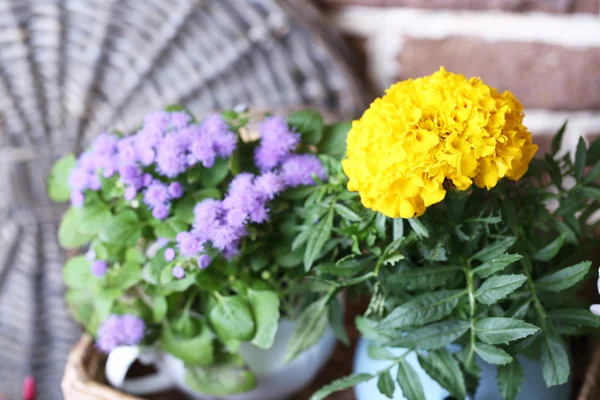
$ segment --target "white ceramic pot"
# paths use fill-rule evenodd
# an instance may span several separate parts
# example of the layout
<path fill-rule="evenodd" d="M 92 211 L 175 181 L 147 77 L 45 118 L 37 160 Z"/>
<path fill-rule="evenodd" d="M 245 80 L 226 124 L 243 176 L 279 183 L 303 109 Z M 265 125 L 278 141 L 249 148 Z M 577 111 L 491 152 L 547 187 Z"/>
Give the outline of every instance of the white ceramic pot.
<path fill-rule="evenodd" d="M 568 400 L 570 396 L 572 383 L 571 379 L 564 385 L 547 388 L 543 379 L 541 364 L 521 356 L 517 357 L 523 368 L 524 378 L 521 390 L 515 400 Z M 480 383 L 473 400 L 503 400 L 496 381 L 497 367 L 487 363 L 477 357 L 477 361 L 482 370 Z M 405 357 L 405 361 L 413 367 L 418 375 L 423 388 L 426 400 L 443 400 L 449 397 L 449 393 L 430 377 L 426 373 L 420 366 L 414 352 Z M 388 366 L 390 361 L 371 359 L 368 355 L 369 341 L 361 337 L 358 343 L 356 350 L 354 362 L 354 373 L 374 373 Z M 356 400 L 389 400 L 378 391 L 376 378 L 355 386 Z M 406 400 L 399 386 L 396 382 L 396 389 L 392 400 Z M 394 355 L 400 356 L 407 350 L 402 348 L 386 348 Z M 390 371 L 394 378 L 397 373 L 397 366 Z"/>
<path fill-rule="evenodd" d="M 223 396 L 204 395 L 194 391 L 185 384 L 184 375 L 184 365 L 182 361 L 164 352 L 136 346 L 123 346 L 114 350 L 109 354 L 106 366 L 106 375 L 110 384 L 126 392 L 137 395 L 147 395 L 175 387 L 184 392 L 194 399 L 205 400 L 278 400 L 293 394 L 309 384 L 330 357 L 334 349 L 336 341 L 333 329 L 329 326 L 320 341 L 287 364 L 284 361 L 285 351 L 296 325 L 296 321 L 281 319 L 273 346 L 266 351 L 248 343 L 241 343 L 239 354 L 246 362 L 257 378 L 257 385 L 255 389 L 245 393 Z M 136 378 L 126 378 L 127 371 L 136 359 L 145 364 L 153 364 L 157 370 L 157 374 Z"/>

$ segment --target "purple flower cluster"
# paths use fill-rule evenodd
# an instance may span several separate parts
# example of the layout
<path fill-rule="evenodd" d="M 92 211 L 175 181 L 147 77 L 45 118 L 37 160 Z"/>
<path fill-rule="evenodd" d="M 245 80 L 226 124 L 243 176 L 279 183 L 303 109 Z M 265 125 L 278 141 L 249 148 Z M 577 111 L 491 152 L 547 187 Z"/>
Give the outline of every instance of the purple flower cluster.
<path fill-rule="evenodd" d="M 180 253 L 187 257 L 196 257 L 201 268 L 208 266 L 211 260 L 205 253 L 207 244 L 221 251 L 226 258 L 235 257 L 239 252 L 239 244 L 247 234 L 246 224 L 251 223 L 260 224 L 266 222 L 269 216 L 268 202 L 285 189 L 305 185 L 315 184 L 314 175 L 323 180 L 326 178 L 324 169 L 318 157 L 310 154 L 293 154 L 300 141 L 300 136 L 291 130 L 283 118 L 277 117 L 269 117 L 261 124 L 261 141 L 255 152 L 255 161 L 262 173 L 257 176 L 246 172 L 238 174 L 230 183 L 227 195 L 223 200 L 207 199 L 196 205 L 194 212 L 194 222 L 191 232 L 181 232 L 177 237 Z"/>
<path fill-rule="evenodd" d="M 140 318 L 132 314 L 116 315 L 113 314 L 104 321 L 99 328 L 97 334 L 97 347 L 102 351 L 107 353 L 119 346 L 124 345 L 134 345 L 138 343 L 143 339 L 145 330 L 145 322 Z"/>
<path fill-rule="evenodd" d="M 126 186 L 124 196 L 126 200 L 131 201 L 142 191 L 145 203 L 152 209 L 155 218 L 164 219 L 169 215 L 170 200 L 183 196 L 183 189 L 180 183 L 174 182 L 167 186 L 153 176 L 149 171 L 166 178 L 173 178 L 199 163 L 208 168 L 212 166 L 217 158 L 229 157 L 236 147 L 237 136 L 231 131 L 223 118 L 218 115 L 209 116 L 199 124 L 194 124 L 188 113 L 181 111 L 176 112 L 158 111 L 145 116 L 143 127 L 134 135 L 119 138 L 117 135 L 103 134 L 94 140 L 89 150 L 81 155 L 69 178 L 69 184 L 72 190 L 71 205 L 80 206 L 85 202 L 84 190 L 99 190 L 101 186 L 100 174 L 106 178 L 118 173 L 122 183 Z"/>

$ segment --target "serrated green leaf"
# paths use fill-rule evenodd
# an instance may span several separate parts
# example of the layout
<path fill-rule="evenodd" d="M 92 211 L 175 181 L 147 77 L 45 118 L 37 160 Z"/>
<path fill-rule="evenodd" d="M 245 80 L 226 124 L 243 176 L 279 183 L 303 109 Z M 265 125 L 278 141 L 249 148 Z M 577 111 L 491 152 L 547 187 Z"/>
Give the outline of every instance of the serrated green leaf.
<path fill-rule="evenodd" d="M 221 192 L 215 188 L 208 188 L 195 191 L 193 193 L 187 194 L 184 197 L 174 208 L 174 215 L 177 219 L 188 223 L 192 223 L 194 219 L 194 209 L 197 204 L 203 200 L 209 198 L 219 199 L 221 196 Z"/>
<path fill-rule="evenodd" d="M 287 121 L 289 125 L 302 135 L 302 142 L 308 144 L 318 145 L 322 138 L 323 134 L 323 118 L 319 112 L 311 110 L 305 110 L 292 113 L 288 116 Z"/>
<path fill-rule="evenodd" d="M 373 343 L 370 343 L 367 351 L 370 358 L 374 360 L 395 360 L 397 357 L 388 350 Z"/>
<path fill-rule="evenodd" d="M 378 237 L 381 239 L 385 239 L 386 235 L 386 228 L 387 218 L 384 214 L 378 213 L 377 214 L 375 220 L 375 226 L 377 233 Z"/>
<path fill-rule="evenodd" d="M 383 257 L 384 257 L 396 251 L 401 245 L 404 241 L 405 239 L 406 238 L 402 237 L 401 238 L 393 240 L 390 244 L 387 245 L 383 252 Z"/>
<path fill-rule="evenodd" d="M 335 211 L 342 217 L 347 220 L 353 222 L 358 222 L 362 220 L 360 216 L 358 216 L 355 212 L 351 210 L 347 207 L 342 204 L 338 203 L 337 202 L 334 206 Z"/>
<path fill-rule="evenodd" d="M 76 214 L 77 212 L 77 219 L 79 222 L 78 230 L 87 235 L 94 235 L 98 234 L 110 219 L 112 215 L 107 205 L 99 201 L 88 204 L 82 207 L 74 207 L 73 209 Z"/>
<path fill-rule="evenodd" d="M 189 230 L 189 225 L 185 222 L 176 218 L 177 217 L 173 217 L 167 219 L 163 221 L 159 221 L 154 225 L 156 237 L 162 238 L 170 240 L 175 240 L 178 233 Z"/>
<path fill-rule="evenodd" d="M 211 396 L 225 396 L 245 393 L 255 388 L 257 384 L 257 379 L 253 372 L 247 367 L 234 365 L 214 365 L 202 367 L 191 367 L 186 365 L 185 372 L 185 384 L 196 392 Z"/>
<path fill-rule="evenodd" d="M 445 267 L 435 267 L 420 267 L 408 268 L 401 270 L 387 278 L 386 282 L 393 286 L 397 286 L 404 287 L 410 290 L 415 290 L 429 288 L 434 288 L 442 286 L 454 275 L 461 269 L 459 268 L 451 266 Z"/>
<path fill-rule="evenodd" d="M 513 361 L 512 356 L 503 350 L 497 347 L 483 343 L 477 343 L 475 346 L 475 352 L 485 361 L 491 364 L 500 365 L 504 365 L 509 363 Z"/>
<path fill-rule="evenodd" d="M 582 327 L 587 327 L 600 328 L 600 317 L 593 314 L 588 310 L 580 309 L 560 309 L 551 311 L 546 314 L 548 318 L 557 322 Z"/>
<path fill-rule="evenodd" d="M 412 218 L 408 219 L 409 224 L 413 230 L 417 235 L 417 236 L 427 238 L 429 237 L 429 232 L 428 230 L 422 222 L 416 218 Z"/>
<path fill-rule="evenodd" d="M 368 381 L 374 377 L 373 375 L 365 373 L 360 373 L 341 378 L 325 386 L 319 390 L 310 397 L 310 400 L 322 400 L 331 394 L 340 391 L 345 390 L 354 386 L 362 382 Z"/>
<path fill-rule="evenodd" d="M 108 221 L 108 222 L 100 232 L 99 235 L 100 240 L 107 243 L 112 244 L 132 245 L 138 240 L 140 233 L 138 216 L 132 210 L 125 210 L 119 214 L 112 216 Z"/>
<path fill-rule="evenodd" d="M 57 161 L 53 166 L 48 177 L 47 186 L 48 184 L 48 192 L 50 199 L 56 202 L 65 202 L 69 200 L 71 195 L 71 190 L 68 183 L 70 174 L 76 163 L 76 157 L 72 154 L 68 154 Z"/>
<path fill-rule="evenodd" d="M 142 268 L 140 264 L 132 261 L 129 261 L 118 267 L 111 268 L 106 275 L 108 281 L 110 286 L 111 287 L 125 290 L 130 288 L 139 282 L 142 278 L 141 276 Z"/>
<path fill-rule="evenodd" d="M 483 304 L 489 305 L 493 304 L 502 299 L 523 285 L 523 283 L 528 279 L 522 274 L 512 274 L 510 275 L 505 275 L 493 276 L 487 279 L 478 289 L 475 294 L 477 301 Z"/>
<path fill-rule="evenodd" d="M 457 305 L 461 296 L 465 295 L 465 291 L 455 290 L 445 290 L 443 291 L 425 293 L 418 296 L 396 308 L 385 318 L 380 322 L 379 327 L 382 329 L 395 329 L 410 326 L 418 326 L 437 321 L 443 318 L 451 313 Z"/>
<path fill-rule="evenodd" d="M 418 375 L 412 366 L 403 360 L 398 365 L 398 370 L 397 381 L 401 388 L 403 396 L 408 400 L 425 400 L 425 397 L 420 379 Z"/>
<path fill-rule="evenodd" d="M 393 398 L 393 396 L 395 389 L 395 384 L 388 370 L 387 372 L 383 373 L 379 376 L 377 386 L 380 393 L 389 398 Z"/>
<path fill-rule="evenodd" d="M 215 331 L 220 337 L 224 336 L 239 340 L 246 341 L 253 339 L 256 331 L 256 326 L 250 306 L 241 296 L 221 296 L 216 304 L 209 312 L 209 320 Z"/>
<path fill-rule="evenodd" d="M 328 296 L 325 296 L 309 305 L 299 316 L 295 330 L 287 345 L 285 361 L 289 362 L 301 353 L 315 344 L 322 336 L 326 329 L 328 320 L 327 315 L 327 306 Z"/>
<path fill-rule="evenodd" d="M 498 318 L 492 317 L 478 320 L 475 325 L 475 329 L 477 337 L 484 342 L 490 344 L 500 344 L 523 338 L 531 335 L 537 332 L 539 328 L 533 325 L 520 320 L 509 318 Z"/>
<path fill-rule="evenodd" d="M 256 346 L 263 349 L 269 349 L 272 345 L 277 331 L 280 314 L 279 310 L 280 304 L 279 298 L 275 292 L 266 290 L 248 290 L 248 298 L 254 317 L 256 325 L 256 332 L 252 342 Z"/>
<path fill-rule="evenodd" d="M 477 275 L 483 278 L 486 278 L 502 270 L 508 266 L 521 259 L 522 259 L 522 256 L 518 254 L 504 254 L 485 262 L 474 269 L 473 272 Z"/>
<path fill-rule="evenodd" d="M 586 148 L 586 144 L 582 136 L 581 138 L 580 136 L 576 150 L 575 161 L 574 165 L 575 175 L 577 181 L 581 181 L 585 169 L 586 163 L 587 153 Z"/>
<path fill-rule="evenodd" d="M 565 346 L 559 339 L 552 337 L 546 336 L 541 348 L 541 361 L 544 379 L 548 387 L 563 384 L 567 382 L 570 372 L 570 367 L 569 360 Z"/>
<path fill-rule="evenodd" d="M 556 292 L 564 290 L 573 286 L 585 278 L 591 266 L 591 261 L 585 261 L 572 266 L 564 268 L 556 272 L 541 278 L 536 282 L 536 286 L 538 289 Z"/>
<path fill-rule="evenodd" d="M 512 363 L 505 365 L 499 366 L 497 372 L 497 379 L 501 395 L 502 395 L 505 400 L 515 400 L 515 399 L 521 388 L 523 381 L 523 371 L 520 364 L 516 359 Z"/>
<path fill-rule="evenodd" d="M 453 342 L 462 336 L 470 327 L 469 323 L 465 321 L 444 321 L 431 324 L 421 328 L 412 331 L 401 337 L 394 339 L 387 344 L 391 347 L 400 347 L 427 350 L 433 350 L 442 348 Z"/>
<path fill-rule="evenodd" d="M 341 122 L 326 126 L 325 126 L 322 139 L 318 146 L 319 153 L 327 154 L 339 160 L 343 158 L 346 148 L 346 142 L 347 134 L 351 128 L 351 122 Z"/>
<path fill-rule="evenodd" d="M 481 250 L 471 257 L 471 259 L 480 261 L 485 262 L 497 259 L 501 256 L 513 246 L 516 240 L 516 237 L 508 237 L 499 239 L 494 242 L 490 245 Z"/>
<path fill-rule="evenodd" d="M 441 349 L 424 355 L 420 354 L 418 356 L 419 362 L 427 374 L 457 398 L 462 399 L 466 398 L 466 388 L 463 374 L 457 361 L 447 349 Z"/>
<path fill-rule="evenodd" d="M 532 255 L 532 259 L 543 262 L 547 262 L 551 260 L 558 254 L 564 243 L 566 238 L 566 234 L 562 234 L 559 236 L 550 243 L 542 248 Z"/>
<path fill-rule="evenodd" d="M 551 145 L 552 156 L 553 155 L 557 154 L 561 147 L 562 141 L 568 122 L 568 120 L 566 120 L 554 136 Z"/>
<path fill-rule="evenodd" d="M 78 248 L 92 241 L 93 235 L 83 233 L 80 229 L 80 221 L 77 212 L 74 208 L 69 208 L 64 215 L 59 227 L 58 234 L 59 244 L 66 249 L 73 249 Z"/>
<path fill-rule="evenodd" d="M 99 280 L 91 272 L 90 267 L 91 263 L 82 255 L 73 257 L 66 262 L 63 271 L 63 279 L 65 283 L 69 288 L 80 289 L 88 289 L 95 284 Z"/>
<path fill-rule="evenodd" d="M 308 238 L 304 255 L 304 267 L 306 272 L 308 272 L 319 255 L 323 247 L 330 237 L 333 225 L 333 212 L 329 211 L 315 227 L 311 232 Z"/>
<path fill-rule="evenodd" d="M 404 228 L 403 219 L 401 218 L 397 218 L 392 220 L 393 230 L 393 240 L 397 240 L 404 237 Z"/>

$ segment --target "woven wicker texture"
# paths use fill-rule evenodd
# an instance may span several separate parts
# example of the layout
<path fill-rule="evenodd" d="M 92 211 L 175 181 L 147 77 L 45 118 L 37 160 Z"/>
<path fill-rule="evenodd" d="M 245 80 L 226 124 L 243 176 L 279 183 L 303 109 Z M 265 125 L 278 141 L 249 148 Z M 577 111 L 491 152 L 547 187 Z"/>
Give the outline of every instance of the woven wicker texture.
<path fill-rule="evenodd" d="M 330 30 L 313 7 L 302 0 L 0 0 L 0 394 L 11 400 L 20 399 L 21 382 L 26 375 L 32 374 L 38 383 L 38 400 L 57 400 L 62 398 L 59 384 L 68 352 L 81 333 L 72 321 L 65 306 L 61 273 L 64 255 L 56 243 L 56 230 L 63 208 L 51 204 L 45 193 L 45 178 L 53 161 L 62 154 L 79 149 L 96 134 L 113 127 L 126 131 L 133 130 L 147 111 L 182 102 L 197 114 L 242 103 L 265 108 L 316 105 L 338 110 L 342 116 L 349 117 L 365 106 L 363 92 L 352 72 L 352 64 L 340 38 Z"/>

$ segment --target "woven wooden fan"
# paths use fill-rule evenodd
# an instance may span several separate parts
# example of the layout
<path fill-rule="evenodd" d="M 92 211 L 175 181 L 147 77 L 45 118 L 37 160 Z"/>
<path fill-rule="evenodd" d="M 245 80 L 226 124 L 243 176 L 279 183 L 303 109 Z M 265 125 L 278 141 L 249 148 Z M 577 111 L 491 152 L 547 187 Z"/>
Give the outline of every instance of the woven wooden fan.
<path fill-rule="evenodd" d="M 58 156 L 80 148 L 98 133 L 111 128 L 132 131 L 148 111 L 181 102 L 198 115 L 210 110 L 229 108 L 241 103 L 266 108 L 311 105 L 333 108 L 346 118 L 365 107 L 363 91 L 352 72 L 352 63 L 340 39 L 321 19 L 314 7 L 301 0 L 0 0 L 0 394 L 11 400 L 20 398 L 21 383 L 26 375 L 33 374 L 38 384 L 38 400 L 62 399 L 59 384 L 68 352 L 81 333 L 71 320 L 63 299 L 62 268 L 64 256 L 56 243 L 56 226 L 63 209 L 52 204 L 45 194 L 45 179 L 51 164 Z"/>

